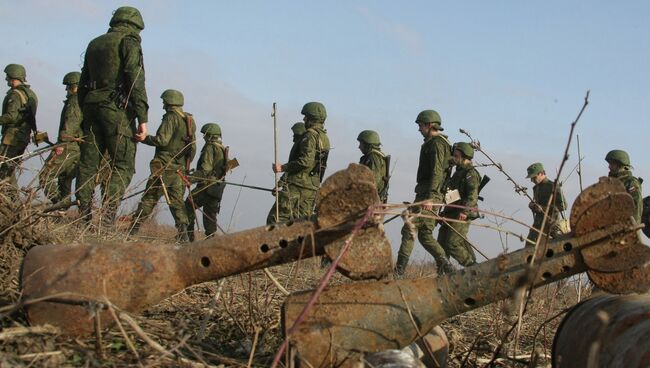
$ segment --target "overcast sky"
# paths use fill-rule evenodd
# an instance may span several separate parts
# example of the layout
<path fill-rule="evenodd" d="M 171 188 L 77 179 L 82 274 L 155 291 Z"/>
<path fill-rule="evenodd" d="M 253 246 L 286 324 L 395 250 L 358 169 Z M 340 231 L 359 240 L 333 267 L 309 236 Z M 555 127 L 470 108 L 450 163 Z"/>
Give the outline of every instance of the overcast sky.
<path fill-rule="evenodd" d="M 608 172 L 604 157 L 610 149 L 627 149 L 638 176 L 650 177 L 646 158 L 650 110 L 649 1 L 440 2 L 428 1 L 135 1 L 129 4 L 141 9 L 146 27 L 142 35 L 150 110 L 150 130 L 155 132 L 163 114 L 160 92 L 171 87 L 185 93 L 186 110 L 193 113 L 198 123 L 217 122 L 222 125 L 224 142 L 241 164 L 227 179 L 272 188 L 273 127 L 270 115 L 273 101 L 278 103 L 280 157 L 285 161 L 291 145 L 290 125 L 301 119 L 300 109 L 306 101 L 322 101 L 329 111 L 326 125 L 332 144 L 328 174 L 359 160 L 356 136 L 363 129 L 376 129 L 395 166 L 389 202 L 413 201 L 417 159 L 422 139 L 413 120 L 422 109 L 437 109 L 451 142 L 468 140 L 457 130 L 462 127 L 482 142 L 483 148 L 523 185 L 533 187 L 525 178 L 525 169 L 531 162 L 542 161 L 553 178 L 561 161 L 571 122 L 581 107 L 586 91 L 591 89 L 590 104 L 577 127 L 583 155 L 583 182 L 587 185 Z M 39 128 L 55 136 L 65 91 L 61 81 L 64 73 L 80 69 L 88 42 L 106 31 L 112 11 L 125 3 L 110 1 L 40 1 L 0 2 L 4 35 L 0 48 L 1 64 L 16 63 L 26 65 L 29 81 L 40 100 L 38 119 Z M 244 190 L 233 212 L 239 190 L 230 186 L 226 191 L 219 220 L 225 228 L 231 221 L 231 230 L 261 226 L 274 200 L 268 193 Z M 484 189 L 482 207 L 532 222 L 527 200 L 516 193 L 495 168 L 481 168 L 493 181 Z M 495 232 L 473 228 L 469 238 L 491 256 L 501 250 L 501 241 Z M 154 149 L 139 144 L 136 175 L 131 185 L 134 191 L 143 188 Z M 570 204 L 580 190 L 575 171 L 563 185 Z M 395 251 L 399 246 L 400 220 L 386 226 Z M 562 181 L 578 162 L 574 143 Z M 527 230 L 513 224 L 504 225 L 512 231 L 525 234 Z M 40 162 L 34 159 L 25 164 L 29 170 L 37 170 Z M 172 223 L 165 205 L 159 220 Z M 508 244 L 511 249 L 522 247 L 520 242 L 509 237 Z M 121 210 L 128 213 L 137 202 L 125 202 Z M 413 257 L 423 258 L 423 250 L 418 244 Z M 487 159 L 478 153 L 475 161 L 485 163 Z"/>

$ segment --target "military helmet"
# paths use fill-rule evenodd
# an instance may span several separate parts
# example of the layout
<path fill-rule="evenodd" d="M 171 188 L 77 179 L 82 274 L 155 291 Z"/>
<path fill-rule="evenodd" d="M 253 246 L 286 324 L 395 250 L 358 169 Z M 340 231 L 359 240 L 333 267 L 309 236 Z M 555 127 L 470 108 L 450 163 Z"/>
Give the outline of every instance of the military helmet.
<path fill-rule="evenodd" d="M 221 130 L 220 126 L 216 123 L 208 123 L 204 125 L 203 125 L 201 129 L 201 133 L 208 135 L 222 136 L 221 135 Z"/>
<path fill-rule="evenodd" d="M 79 84 L 81 73 L 76 71 L 72 72 L 70 72 L 65 75 L 63 79 L 63 84 L 66 85 L 75 85 Z"/>
<path fill-rule="evenodd" d="M 123 6 L 114 11 L 111 19 L 109 25 L 112 27 L 119 23 L 128 23 L 133 25 L 142 30 L 145 28 L 143 19 L 139 10 L 133 7 L 127 6 Z"/>
<path fill-rule="evenodd" d="M 364 130 L 358 135 L 357 140 L 361 142 L 363 142 L 370 145 L 381 145 L 379 134 L 375 131 L 371 130 Z"/>
<path fill-rule="evenodd" d="M 161 96 L 162 99 L 164 104 L 174 106 L 183 106 L 184 104 L 184 98 L 183 94 L 179 91 L 171 89 L 168 89 L 163 92 Z"/>
<path fill-rule="evenodd" d="M 24 66 L 17 64 L 9 64 L 5 67 L 4 72 L 6 73 L 7 77 L 13 79 L 17 79 L 23 82 L 25 82 L 26 78 L 26 71 L 24 67 Z"/>
<path fill-rule="evenodd" d="M 542 163 L 532 163 L 527 169 L 527 174 L 526 178 L 531 178 L 535 176 L 541 172 L 545 170 Z"/>
<path fill-rule="evenodd" d="M 630 160 L 628 153 L 622 150 L 613 150 L 609 152 L 608 152 L 605 158 L 606 162 L 614 161 L 619 163 L 624 166 L 629 166 L 631 165 Z"/>
<path fill-rule="evenodd" d="M 472 159 L 474 155 L 474 149 L 470 143 L 464 142 L 459 142 L 454 145 L 454 150 L 459 150 L 466 157 L 470 159 Z"/>
<path fill-rule="evenodd" d="M 302 107 L 301 114 L 307 116 L 315 120 L 323 122 L 326 120 L 327 115 L 325 107 L 322 103 L 318 102 L 309 102 Z"/>
<path fill-rule="evenodd" d="M 418 115 L 415 122 L 418 123 L 432 123 L 434 128 L 438 130 L 444 130 L 441 125 L 442 124 L 440 116 L 436 111 L 432 110 L 422 110 Z"/>
<path fill-rule="evenodd" d="M 304 123 L 302 122 L 296 122 L 291 128 L 292 131 L 294 135 L 302 135 L 306 133 L 306 128 Z"/>

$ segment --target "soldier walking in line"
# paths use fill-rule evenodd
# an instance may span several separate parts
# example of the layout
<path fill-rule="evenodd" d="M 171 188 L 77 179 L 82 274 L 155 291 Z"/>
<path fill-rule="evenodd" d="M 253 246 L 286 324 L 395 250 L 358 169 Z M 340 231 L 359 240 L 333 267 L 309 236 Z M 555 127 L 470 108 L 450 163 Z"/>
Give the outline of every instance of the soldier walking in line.
<path fill-rule="evenodd" d="M 301 218 L 308 218 L 313 214 L 317 193 L 325 173 L 331 143 L 323 126 L 327 116 L 324 105 L 319 102 L 309 102 L 303 106 L 301 112 L 304 116 L 306 131 L 299 143 L 296 156 L 283 165 L 273 163 L 272 168 L 275 173 L 286 172 L 286 186 L 276 194 L 279 195 L 280 215 L 278 222 L 284 222 Z M 267 217 L 267 223 L 275 223 L 275 203 Z"/>
<path fill-rule="evenodd" d="M 300 148 L 300 144 L 303 137 L 306 132 L 306 128 L 304 122 L 296 122 L 291 128 L 293 135 L 292 139 L 293 143 L 288 160 L 289 162 L 295 160 L 298 156 Z M 286 202 L 280 204 L 279 211 L 280 219 L 287 219 L 286 220 L 294 218 L 293 213 L 293 208 Z M 283 173 L 278 182 L 278 186 L 277 190 L 272 195 L 278 195 L 277 191 L 288 190 L 288 180 L 287 182 L 288 173 Z M 267 217 L 266 222 L 267 225 L 276 223 L 275 202 L 274 205 L 271 209 Z M 280 197 L 281 202 L 285 197 Z"/>
<path fill-rule="evenodd" d="M 36 132 L 36 122 L 35 118 L 38 102 L 37 96 L 26 82 L 26 70 L 21 64 L 9 64 L 4 68 L 7 84 L 10 88 L 3 101 L 0 123 L 2 136 L 0 146 L 0 180 L 7 179 L 12 185 L 17 186 L 15 171 L 21 163 L 21 159 L 13 159 L 22 155 L 29 143 L 31 131 Z M 8 163 L 3 161 L 11 159 Z"/>
<path fill-rule="evenodd" d="M 424 110 L 418 114 L 416 121 L 418 129 L 425 139 L 421 147 L 417 175 L 417 184 L 415 188 L 415 202 L 426 202 L 416 207 L 412 207 L 410 211 L 414 214 L 435 217 L 439 211 L 439 207 L 434 207 L 434 203 L 442 203 L 444 198 L 443 186 L 449 176 L 451 149 L 451 145 L 446 136 L 442 134 L 443 130 L 439 114 L 433 110 Z M 438 274 L 453 272 L 453 266 L 449 262 L 442 247 L 433 236 L 433 231 L 436 225 L 436 218 L 416 216 L 413 221 L 420 243 L 435 258 Z M 394 272 L 398 275 L 404 274 L 414 243 L 414 236 L 408 221 L 401 230 L 402 239 Z"/>
<path fill-rule="evenodd" d="M 226 184 L 216 182 L 224 179 L 227 172 L 228 148 L 222 144 L 222 131 L 220 126 L 215 123 L 207 123 L 201 129 L 205 142 L 197 163 L 196 169 L 192 174 L 192 181 L 198 182 L 196 186 L 190 193 L 188 197 L 185 201 L 185 205 L 189 220 L 188 231 L 188 237 L 189 241 L 195 241 L 194 229 L 196 216 L 195 211 L 202 208 L 203 216 L 203 223 L 206 237 L 210 237 L 217 232 L 217 216 L 220 210 L 220 206 Z"/>
<path fill-rule="evenodd" d="M 146 186 L 145 191 L 136 211 L 132 214 L 131 234 L 136 234 L 139 230 L 142 223 L 149 218 L 160 198 L 164 196 L 170 208 L 177 230 L 177 242 L 188 242 L 187 233 L 189 221 L 184 202 L 185 185 L 180 175 L 185 175 L 187 162 L 192 162 L 196 151 L 195 134 L 196 128 L 191 114 L 183 111 L 184 98 L 181 92 L 169 89 L 163 92 L 161 96 L 166 113 L 165 114 L 155 136 L 148 135 L 140 141 L 145 144 L 156 147 L 154 158 L 150 162 L 151 173 Z"/>
<path fill-rule="evenodd" d="M 549 210 L 548 215 L 544 229 L 542 231 L 542 225 L 545 210 L 548 205 L 553 193 L 554 182 L 547 178 L 543 165 L 540 163 L 533 163 L 527 169 L 527 178 L 535 184 L 533 188 L 533 202 L 528 203 L 534 218 L 533 225 L 526 240 L 526 246 L 535 246 L 540 231 L 552 238 L 561 234 L 560 228 L 558 222 L 561 211 L 565 210 L 566 206 L 561 187 L 558 185 L 555 201 Z"/>
<path fill-rule="evenodd" d="M 58 147 L 51 152 L 39 174 L 39 183 L 47 198 L 54 203 L 64 200 L 71 203 L 72 184 L 78 173 L 80 150 L 79 146 L 82 136 L 81 124 L 82 120 L 82 115 L 77 96 L 78 86 L 80 78 L 80 72 L 71 72 L 64 75 L 63 81 L 67 94 L 61 114 L 58 135 L 57 144 L 64 143 L 66 144 Z"/>
<path fill-rule="evenodd" d="M 461 208 L 446 206 L 441 215 L 446 218 L 466 222 L 459 222 L 451 221 L 443 222 L 439 231 L 438 240 L 448 257 L 450 256 L 457 260 L 461 265 L 466 267 L 476 263 L 476 257 L 473 248 L 466 239 L 469 229 L 469 221 L 478 217 L 478 213 L 470 209 L 477 207 L 481 177 L 472 164 L 474 150 L 470 144 L 465 142 L 459 142 L 454 145 L 453 154 L 453 161 L 456 168 L 447 185 L 449 191 L 457 190 L 460 198 L 452 204 L 467 207 Z"/>
<path fill-rule="evenodd" d="M 95 188 L 95 177 L 102 161 L 102 156 L 106 150 L 110 160 L 111 174 L 103 201 L 102 224 L 112 226 L 120 201 L 135 171 L 136 140 L 143 140 L 147 134 L 148 108 L 140 33 L 145 27 L 140 11 L 132 7 L 120 7 L 113 14 L 108 32 L 92 40 L 86 49 L 79 87 L 79 102 L 82 107 L 84 141 L 81 145 L 81 154 L 76 189 L 83 223 L 89 223 L 91 219 L 92 201 Z"/>
<path fill-rule="evenodd" d="M 370 130 L 364 130 L 358 135 L 357 139 L 359 142 L 359 148 L 363 155 L 360 159 L 359 163 L 366 166 L 372 171 L 378 193 L 382 203 L 386 203 L 388 196 L 388 188 L 390 155 L 386 155 L 382 152 L 380 147 L 381 145 L 380 138 L 377 132 Z"/>
<path fill-rule="evenodd" d="M 642 188 L 641 189 L 642 180 L 633 175 L 629 156 L 627 152 L 622 150 L 613 150 L 608 152 L 605 158 L 608 164 L 609 170 L 608 176 L 619 179 L 625 187 L 627 192 L 631 195 L 634 201 L 635 208 L 634 215 L 635 220 L 639 223 L 641 222 L 641 216 L 643 211 Z"/>

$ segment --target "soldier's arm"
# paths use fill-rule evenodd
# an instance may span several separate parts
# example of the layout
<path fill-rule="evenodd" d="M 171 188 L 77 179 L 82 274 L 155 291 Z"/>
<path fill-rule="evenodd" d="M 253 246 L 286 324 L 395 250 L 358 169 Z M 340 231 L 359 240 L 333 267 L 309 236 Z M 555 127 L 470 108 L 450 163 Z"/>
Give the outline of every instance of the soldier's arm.
<path fill-rule="evenodd" d="M 21 107 L 20 97 L 18 96 L 16 92 L 12 92 L 8 98 L 5 113 L 0 116 L 0 125 L 12 125 L 18 123 L 20 119 L 20 113 L 19 111 Z"/>
<path fill-rule="evenodd" d="M 385 163 L 384 158 L 377 154 L 370 154 L 369 167 L 372 172 L 377 188 L 379 189 L 381 184 L 383 183 L 385 170 Z"/>
<path fill-rule="evenodd" d="M 317 143 L 318 135 L 308 131 L 303 138 L 300 147 L 298 155 L 295 159 L 290 161 L 282 166 L 282 170 L 289 173 L 301 171 L 308 168 L 313 168 L 315 164 L 315 158 L 317 147 Z"/>
<path fill-rule="evenodd" d="M 636 221 L 640 222 L 642 213 L 643 201 L 640 183 L 636 180 L 634 180 L 628 185 L 627 191 L 632 197 L 634 202 L 635 208 L 634 216 Z"/>
<path fill-rule="evenodd" d="M 461 195 L 461 199 L 460 204 L 467 207 L 473 208 L 477 206 L 478 200 L 478 190 L 480 183 L 480 179 L 477 173 L 473 169 L 466 174 L 464 179 L 465 183 L 464 187 L 464 191 Z M 462 212 L 468 214 L 472 211 L 468 209 L 463 209 Z"/>
<path fill-rule="evenodd" d="M 130 94 L 128 103 L 135 113 L 140 124 L 148 122 L 148 103 L 145 85 L 145 72 L 142 51 L 139 39 L 130 36 L 126 36 L 121 45 L 124 65 L 125 85 L 125 93 Z"/>
<path fill-rule="evenodd" d="M 168 145 L 172 138 L 174 133 L 174 126 L 173 122 L 170 117 L 173 114 L 167 113 L 163 119 L 161 125 L 158 130 L 155 136 L 148 135 L 142 142 L 148 145 L 153 146 L 163 147 Z"/>
<path fill-rule="evenodd" d="M 433 173 L 431 183 L 431 197 L 440 200 L 445 196 L 442 192 L 447 173 L 447 169 L 449 165 L 449 149 L 443 141 L 439 141 L 434 147 L 435 157 L 431 158 L 434 160 L 433 169 Z"/>
<path fill-rule="evenodd" d="M 82 106 L 84 101 L 85 97 L 89 90 L 89 78 L 86 58 L 84 56 L 84 63 L 82 69 L 77 93 L 79 105 Z"/>
<path fill-rule="evenodd" d="M 77 103 L 71 103 L 66 106 L 63 118 L 63 126 L 61 131 L 59 131 L 58 142 L 69 142 L 74 141 L 78 137 L 82 120 L 82 115 L 80 107 Z"/>
<path fill-rule="evenodd" d="M 212 146 L 207 146 L 202 150 L 196 170 L 194 175 L 201 178 L 207 178 L 212 174 L 214 166 L 215 158 L 215 150 Z"/>

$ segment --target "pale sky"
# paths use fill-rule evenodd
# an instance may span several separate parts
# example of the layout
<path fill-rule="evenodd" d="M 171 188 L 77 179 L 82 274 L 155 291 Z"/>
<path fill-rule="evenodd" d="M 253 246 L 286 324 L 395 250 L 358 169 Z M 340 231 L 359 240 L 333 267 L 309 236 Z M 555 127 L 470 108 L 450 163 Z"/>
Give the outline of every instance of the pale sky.
<path fill-rule="evenodd" d="M 27 67 L 28 79 L 39 99 L 38 126 L 54 137 L 65 92 L 61 81 L 64 73 L 80 69 L 87 43 L 107 30 L 112 11 L 123 4 L 140 8 L 146 25 L 142 35 L 150 110 L 150 130 L 155 133 L 163 113 L 160 93 L 171 87 L 185 93 L 185 110 L 193 113 L 199 125 L 213 121 L 222 125 L 224 141 L 241 164 L 227 180 L 272 188 L 273 127 L 270 115 L 272 102 L 278 102 L 280 157 L 285 161 L 291 145 L 290 125 L 301 119 L 300 108 L 308 101 L 322 101 L 329 111 L 326 126 L 333 146 L 328 167 L 329 174 L 359 160 L 356 135 L 367 128 L 379 131 L 384 149 L 396 163 L 389 202 L 412 201 L 421 137 L 413 120 L 422 109 L 435 109 L 441 114 L 446 133 L 452 142 L 468 140 L 457 129 L 469 130 L 520 184 L 533 187 L 525 178 L 525 169 L 531 162 L 543 161 L 551 178 L 560 164 L 570 125 L 581 106 L 586 90 L 591 90 L 590 104 L 577 127 L 584 159 L 583 180 L 586 186 L 608 172 L 604 156 L 611 148 L 628 150 L 637 176 L 650 177 L 645 160 L 650 114 L 649 1 L 442 2 L 426 1 L 136 1 L 128 3 L 109 1 L 41 1 L 0 2 L 4 38 L 0 46 L 1 64 L 20 63 Z M 274 199 L 268 193 L 244 190 L 233 212 L 239 189 L 230 186 L 226 190 L 219 221 L 225 227 L 232 221 L 231 231 L 262 225 Z M 493 179 L 484 191 L 482 207 L 532 222 L 527 200 L 517 194 L 494 167 L 479 170 Z M 136 175 L 131 184 L 134 191 L 143 188 L 154 149 L 139 144 Z M 473 228 L 469 238 L 484 251 L 493 256 L 502 248 L 496 233 Z M 564 185 L 567 198 L 571 203 L 579 191 L 575 172 Z M 399 246 L 400 220 L 386 227 L 395 252 Z M 564 174 L 562 180 L 578 162 L 575 141 Z M 41 162 L 30 160 L 22 182 L 26 183 Z M 162 204 L 161 222 L 172 223 L 166 207 Z M 528 231 L 512 223 L 504 226 L 524 235 Z M 137 202 L 125 202 L 121 210 L 128 213 Z M 418 244 L 413 258 L 426 256 Z M 511 250 L 523 244 L 510 238 Z M 474 161 L 487 162 L 479 153 Z"/>

